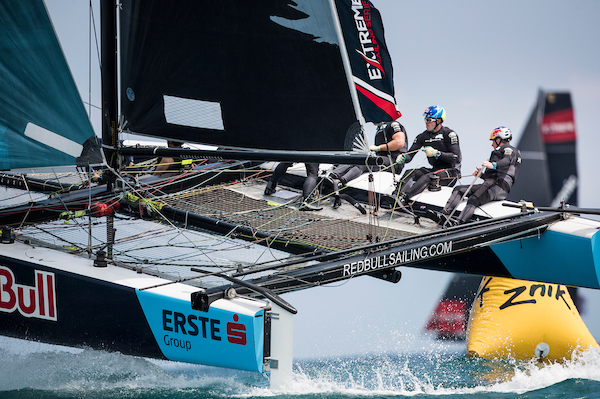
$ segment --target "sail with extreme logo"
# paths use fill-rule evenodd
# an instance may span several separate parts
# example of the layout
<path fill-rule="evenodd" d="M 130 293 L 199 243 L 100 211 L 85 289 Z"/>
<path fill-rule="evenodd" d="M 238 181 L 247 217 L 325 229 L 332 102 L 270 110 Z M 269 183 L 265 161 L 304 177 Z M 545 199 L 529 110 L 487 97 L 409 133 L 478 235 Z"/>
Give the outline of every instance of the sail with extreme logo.
<path fill-rule="evenodd" d="M 320 151 L 350 151 L 354 136 L 361 133 L 362 118 L 354 86 L 350 86 L 346 58 L 343 54 L 344 45 L 333 3 L 321 0 L 240 2 L 236 0 L 189 1 L 176 7 L 161 1 L 123 2 L 121 17 L 121 106 L 127 130 L 140 134 L 231 148 L 267 150 Z M 373 7 L 360 4 L 359 8 L 352 2 L 347 2 L 347 11 L 340 14 L 342 27 L 350 26 L 354 31 L 343 35 L 346 40 L 363 41 L 363 45 L 356 47 L 370 66 L 364 73 L 355 72 L 355 80 L 364 81 L 369 93 L 383 91 L 390 94 L 390 87 L 384 89 L 380 83 L 391 85 L 391 63 L 387 52 L 382 63 L 381 56 L 385 49 L 381 20 Z M 378 34 L 362 40 L 364 31 L 356 32 L 357 26 L 363 27 L 368 25 Z M 362 102 L 366 120 L 381 120 L 379 116 Z M 392 104 L 383 108 L 395 108 L 391 95 L 381 93 Z M 366 46 L 365 39 L 373 44 Z"/>
<path fill-rule="evenodd" d="M 397 109 L 394 96 L 393 73 L 391 58 L 384 39 L 384 30 L 380 12 L 367 0 L 335 0 L 336 6 L 339 16 L 347 52 L 352 72 L 352 84 L 357 92 L 362 113 L 366 121 L 371 122 L 393 121 L 402 115 Z"/>

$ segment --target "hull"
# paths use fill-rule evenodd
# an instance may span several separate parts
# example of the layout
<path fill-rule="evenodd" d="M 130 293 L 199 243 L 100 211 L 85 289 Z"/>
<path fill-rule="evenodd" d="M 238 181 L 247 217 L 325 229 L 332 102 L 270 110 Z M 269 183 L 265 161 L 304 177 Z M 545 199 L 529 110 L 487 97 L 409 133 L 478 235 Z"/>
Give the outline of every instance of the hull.
<path fill-rule="evenodd" d="M 545 234 L 493 245 L 491 249 L 498 260 L 504 264 L 508 272 L 515 278 L 536 281 L 553 282 L 565 285 L 600 289 L 600 222 L 579 217 L 571 217 L 550 225 Z"/>
<path fill-rule="evenodd" d="M 0 334 L 13 337 L 69 346 L 116 351 L 131 355 L 261 372 L 270 347 L 264 343 L 270 327 L 267 302 L 240 298 L 215 301 L 207 312 L 192 310 L 189 296 L 200 289 L 190 285 L 175 283 L 146 289 L 169 281 L 115 266 L 95 267 L 93 260 L 45 248 L 39 248 L 17 242 L 10 244 L 0 244 Z"/>

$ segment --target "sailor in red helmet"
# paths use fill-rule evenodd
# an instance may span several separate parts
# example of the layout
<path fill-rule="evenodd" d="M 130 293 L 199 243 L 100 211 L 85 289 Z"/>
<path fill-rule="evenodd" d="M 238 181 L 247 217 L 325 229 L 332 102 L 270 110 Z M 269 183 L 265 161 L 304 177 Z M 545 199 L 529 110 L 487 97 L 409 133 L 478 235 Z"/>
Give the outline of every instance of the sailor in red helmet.
<path fill-rule="evenodd" d="M 481 184 L 471 185 L 462 185 L 455 187 L 441 214 L 430 210 L 426 212 L 431 219 L 445 224 L 448 218 L 464 196 L 469 198 L 467 204 L 459 216 L 457 221 L 449 221 L 450 224 L 469 222 L 477 207 L 494 200 L 502 200 L 506 198 L 515 181 L 516 175 L 521 162 L 521 155 L 519 150 L 511 145 L 512 134 L 509 128 L 501 126 L 494 129 L 490 136 L 492 143 L 493 150 L 488 161 L 482 162 L 482 168 L 477 167 L 472 176 L 480 177 L 485 181 Z"/>

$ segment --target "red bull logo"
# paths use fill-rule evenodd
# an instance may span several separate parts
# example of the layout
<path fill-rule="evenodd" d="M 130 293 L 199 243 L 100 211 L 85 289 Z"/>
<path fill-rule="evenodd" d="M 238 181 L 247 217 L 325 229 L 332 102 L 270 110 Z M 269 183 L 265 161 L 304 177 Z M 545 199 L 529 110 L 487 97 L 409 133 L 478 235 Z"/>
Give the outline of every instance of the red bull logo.
<path fill-rule="evenodd" d="M 546 114 L 543 118 L 540 127 L 543 139 L 545 143 L 553 143 L 570 142 L 576 140 L 576 134 L 573 111 L 572 109 L 568 109 Z"/>
<path fill-rule="evenodd" d="M 46 320 L 57 321 L 57 313 L 55 283 L 55 277 L 54 273 L 35 270 L 35 274 L 34 278 L 35 284 L 33 287 L 17 283 L 12 270 L 4 266 L 0 266 L 0 311 L 7 313 L 12 313 L 18 310 L 21 315 L 30 318 L 37 318 Z"/>

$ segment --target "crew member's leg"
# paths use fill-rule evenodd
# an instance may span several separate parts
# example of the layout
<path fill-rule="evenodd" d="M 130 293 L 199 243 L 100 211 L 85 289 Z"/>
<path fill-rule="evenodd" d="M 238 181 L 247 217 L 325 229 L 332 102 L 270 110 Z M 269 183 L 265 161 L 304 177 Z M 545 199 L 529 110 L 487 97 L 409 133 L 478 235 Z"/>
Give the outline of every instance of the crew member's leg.
<path fill-rule="evenodd" d="M 292 166 L 294 163 L 284 162 L 280 162 L 277 166 L 268 182 L 264 192 L 265 195 L 270 195 L 275 193 L 277 185 L 279 181 L 285 174 L 288 168 Z"/>
<path fill-rule="evenodd" d="M 440 179 L 440 185 L 444 186 L 453 187 L 456 183 L 458 180 L 459 176 L 459 172 L 457 169 L 451 168 L 453 169 L 443 169 L 435 172 L 435 173 Z"/>
<path fill-rule="evenodd" d="M 305 199 L 309 198 L 313 193 L 316 188 L 318 180 L 319 164 L 317 163 L 305 163 L 305 165 L 307 176 L 304 182 L 303 187 L 303 195 Z"/>
<path fill-rule="evenodd" d="M 316 189 L 318 179 L 319 163 L 305 163 L 306 170 L 307 176 L 304 182 L 303 187 L 303 202 L 300 208 L 301 210 L 312 211 L 317 211 L 323 208 L 312 205 L 310 198 L 313 193 Z"/>
<path fill-rule="evenodd" d="M 469 198 L 467 204 L 461 213 L 459 217 L 459 223 L 465 223 L 469 221 L 474 214 L 476 208 L 482 205 L 491 201 L 496 194 L 491 195 L 497 191 L 493 189 L 495 185 L 495 181 L 490 179 L 491 180 L 485 180 L 483 184 L 474 186 L 472 188 L 472 194 Z"/>
<path fill-rule="evenodd" d="M 449 215 L 456 207 L 460 202 L 465 193 L 470 186 L 465 185 L 461 185 L 455 187 L 450 197 L 447 202 L 442 211 L 445 215 Z M 475 189 L 474 185 L 471 189 Z"/>

